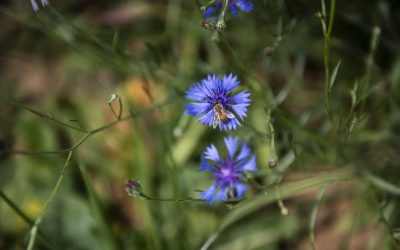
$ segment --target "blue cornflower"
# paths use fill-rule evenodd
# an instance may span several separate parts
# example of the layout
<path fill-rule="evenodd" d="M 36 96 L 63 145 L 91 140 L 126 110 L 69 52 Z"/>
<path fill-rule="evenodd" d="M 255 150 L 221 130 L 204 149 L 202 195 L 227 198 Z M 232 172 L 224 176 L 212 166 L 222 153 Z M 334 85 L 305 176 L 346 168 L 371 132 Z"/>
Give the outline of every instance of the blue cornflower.
<path fill-rule="evenodd" d="M 31 2 L 32 7 L 34 12 L 38 12 L 39 8 L 38 4 L 37 6 L 36 0 L 30 0 Z M 46 0 L 41 0 L 41 3 L 42 7 L 45 7 L 50 3 Z"/>
<path fill-rule="evenodd" d="M 250 93 L 245 90 L 233 96 L 232 95 L 232 91 L 238 86 L 239 82 L 236 76 L 231 74 L 228 76 L 224 75 L 222 79 L 215 75 L 209 75 L 198 83 L 187 90 L 186 97 L 196 102 L 186 104 L 186 113 L 193 116 L 202 116 L 197 120 L 201 123 L 205 125 L 211 126 L 215 129 L 219 125 L 221 131 L 224 130 L 234 130 L 241 123 L 232 112 L 233 110 L 239 118 L 243 121 L 243 118 L 247 116 L 247 108 L 250 104 L 251 100 L 249 99 Z"/>
<path fill-rule="evenodd" d="M 212 177 L 216 182 L 200 194 L 202 198 L 210 204 L 226 200 L 229 198 L 241 198 L 249 188 L 244 184 L 239 181 L 244 177 L 244 171 L 253 172 L 257 172 L 256 157 L 251 152 L 247 144 L 243 142 L 240 152 L 236 154 L 238 147 L 238 137 L 225 137 L 224 139 L 228 152 L 228 156 L 224 158 L 221 158 L 216 148 L 213 144 L 207 147 L 202 157 L 202 161 L 199 170 L 202 171 L 210 171 L 213 173 Z M 209 164 L 208 160 L 209 160 L 214 164 Z"/>
<path fill-rule="evenodd" d="M 253 9 L 253 4 L 251 1 L 247 0 L 230 0 L 228 7 L 231 12 L 233 16 L 237 16 L 238 10 L 239 10 L 246 12 L 251 12 Z M 222 0 L 216 0 L 214 4 L 206 9 L 203 13 L 203 14 L 206 19 L 210 19 L 214 13 L 218 10 L 222 8 L 223 2 Z"/>

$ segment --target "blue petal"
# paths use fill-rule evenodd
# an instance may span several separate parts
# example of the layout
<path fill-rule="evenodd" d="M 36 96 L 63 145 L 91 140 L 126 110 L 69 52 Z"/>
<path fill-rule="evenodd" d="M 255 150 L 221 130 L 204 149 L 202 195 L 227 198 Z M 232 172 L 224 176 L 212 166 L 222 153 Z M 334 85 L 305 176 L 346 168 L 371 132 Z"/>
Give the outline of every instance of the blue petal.
<path fill-rule="evenodd" d="M 218 88 L 220 79 L 215 75 L 208 75 L 207 78 L 202 80 L 202 84 L 205 89 L 207 90 L 207 95 L 211 97 Z"/>
<path fill-rule="evenodd" d="M 43 7 L 45 7 L 50 3 L 46 0 L 41 0 L 41 3 Z"/>
<path fill-rule="evenodd" d="M 215 5 L 208 7 L 203 13 L 203 15 L 207 20 L 211 18 L 211 17 L 214 13 L 216 9 L 217 9 Z"/>
<path fill-rule="evenodd" d="M 36 12 L 40 9 L 39 8 L 35 0 L 31 0 L 31 4 L 34 12 Z"/>
<path fill-rule="evenodd" d="M 234 186 L 236 190 L 237 198 L 239 198 L 239 199 L 245 194 L 248 189 L 248 188 L 245 184 L 238 182 L 237 181 L 234 185 Z"/>
<path fill-rule="evenodd" d="M 215 192 L 217 187 L 217 184 L 214 184 L 212 185 L 206 190 L 202 192 L 201 191 L 200 197 L 204 200 L 208 202 L 210 204 L 212 204 L 214 201 Z"/>
<path fill-rule="evenodd" d="M 240 118 L 243 122 L 243 118 L 247 116 L 247 113 L 246 115 L 248 108 L 247 110 L 247 106 L 249 106 L 249 104 L 245 103 L 243 104 L 236 104 L 232 105 L 232 108 L 235 112 Z"/>
<path fill-rule="evenodd" d="M 253 3 L 248 0 L 236 0 L 235 3 L 236 6 L 241 10 L 245 12 L 251 12 L 253 9 Z"/>
<path fill-rule="evenodd" d="M 210 77 L 209 75 L 210 82 L 212 83 L 212 89 L 216 91 L 217 92 L 221 89 L 222 83 L 221 79 L 216 75 L 215 74 Z"/>
<path fill-rule="evenodd" d="M 197 113 L 193 111 L 191 104 L 187 103 L 185 103 L 186 108 L 184 112 L 185 114 L 195 116 L 197 115 Z"/>
<path fill-rule="evenodd" d="M 243 163 L 235 169 L 237 170 L 235 171 L 241 172 L 245 171 L 252 172 L 256 172 L 258 170 L 256 164 L 256 158 L 254 154 L 248 161 Z"/>
<path fill-rule="evenodd" d="M 237 87 L 240 82 L 237 78 L 237 76 L 232 75 L 232 73 L 228 76 L 224 75 L 222 82 L 225 89 L 228 92 L 232 91 L 233 89 Z"/>
<path fill-rule="evenodd" d="M 207 147 L 205 152 L 204 153 L 205 158 L 211 160 L 215 162 L 218 162 L 220 159 L 218 152 L 216 148 L 212 143 L 209 147 Z"/>
<path fill-rule="evenodd" d="M 225 143 L 228 150 L 229 155 L 232 160 L 233 158 L 238 146 L 238 142 L 239 138 L 237 137 L 234 138 L 230 136 L 224 138 Z"/>
<path fill-rule="evenodd" d="M 208 163 L 204 156 L 203 155 L 201 162 L 201 164 L 199 168 L 199 171 L 208 171 L 215 172 L 216 169 Z"/>
<path fill-rule="evenodd" d="M 222 201 L 227 200 L 227 194 L 226 190 L 227 191 L 225 187 L 223 186 L 221 187 L 220 188 L 215 197 L 215 200 L 213 201 L 218 202 Z"/>
<path fill-rule="evenodd" d="M 224 131 L 229 130 L 235 130 L 240 123 L 238 119 L 237 118 L 234 118 L 230 119 L 226 122 L 221 122 L 220 124 L 220 128 L 221 132 L 223 129 Z"/>
<path fill-rule="evenodd" d="M 199 119 L 197 120 L 201 123 L 205 125 L 212 126 L 213 120 L 214 112 L 211 108 L 211 110 Z"/>
<path fill-rule="evenodd" d="M 242 161 L 244 159 L 249 157 L 251 152 L 251 151 L 246 142 L 244 141 L 240 152 L 236 159 L 236 161 Z"/>
<path fill-rule="evenodd" d="M 231 100 L 232 101 L 239 104 L 244 103 L 248 103 L 252 101 L 248 98 L 250 95 L 250 93 L 246 91 L 243 91 L 239 93 L 232 97 Z"/>
<path fill-rule="evenodd" d="M 229 8 L 234 18 L 236 18 L 237 17 L 238 9 L 235 5 L 231 5 L 230 8 Z"/>
<path fill-rule="evenodd" d="M 203 114 L 207 112 L 212 108 L 209 103 L 188 103 L 187 105 L 186 103 L 186 108 L 185 112 L 188 114 L 195 116 L 197 116 Z"/>
<path fill-rule="evenodd" d="M 200 84 L 196 84 L 196 85 L 190 88 L 186 91 L 186 98 L 191 99 L 197 101 L 204 101 L 207 96 Z"/>

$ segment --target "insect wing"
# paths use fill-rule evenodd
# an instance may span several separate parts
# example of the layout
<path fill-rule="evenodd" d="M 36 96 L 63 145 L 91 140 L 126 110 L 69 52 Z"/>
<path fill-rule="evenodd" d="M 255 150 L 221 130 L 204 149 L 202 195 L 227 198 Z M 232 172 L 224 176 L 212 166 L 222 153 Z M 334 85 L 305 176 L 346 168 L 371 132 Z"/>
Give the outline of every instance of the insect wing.
<path fill-rule="evenodd" d="M 232 113 L 226 110 L 225 111 L 226 116 L 230 119 L 234 119 L 235 117 L 236 116 Z"/>
<path fill-rule="evenodd" d="M 215 112 L 214 110 L 213 123 L 213 129 L 215 129 L 218 125 L 220 120 L 219 117 L 218 112 Z"/>

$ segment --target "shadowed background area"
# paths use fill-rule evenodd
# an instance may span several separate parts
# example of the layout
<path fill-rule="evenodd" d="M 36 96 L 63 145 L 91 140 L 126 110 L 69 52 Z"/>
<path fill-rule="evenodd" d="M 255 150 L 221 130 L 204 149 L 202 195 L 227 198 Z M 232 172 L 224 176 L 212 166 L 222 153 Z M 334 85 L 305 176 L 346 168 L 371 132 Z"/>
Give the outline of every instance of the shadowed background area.
<path fill-rule="evenodd" d="M 203 16 L 200 8 L 208 1 L 180 0 L 90 1 L 86 0 L 50 1 L 50 5 L 34 13 L 28 0 L 0 2 L 0 179 L 0 249 L 26 249 L 33 234 L 36 239 L 34 249 L 220 249 L 238 250 L 247 249 L 399 249 L 400 229 L 399 210 L 400 176 L 400 2 L 395 0 L 359 0 L 337 1 L 328 57 L 320 18 L 321 2 L 300 0 L 254 0 L 253 12 L 239 12 L 237 18 L 227 15 L 225 31 L 220 32 L 202 27 Z M 139 180 L 144 194 L 157 198 L 199 198 L 199 193 L 212 183 L 209 174 L 198 171 L 203 150 L 212 143 L 223 149 L 223 136 L 241 136 L 256 154 L 259 171 L 249 182 L 250 189 L 240 203 L 208 205 L 204 202 L 149 201 L 128 196 L 123 187 L 127 179 Z M 235 73 L 240 81 L 239 91 L 248 89 L 252 102 L 243 125 L 234 131 L 221 132 L 199 124 L 197 118 L 185 115 L 185 90 L 209 74 L 223 74 Z M 327 94 L 325 61 L 329 67 L 333 85 Z M 326 11 L 329 19 L 332 1 L 326 0 Z M 37 218 L 41 218 L 37 232 L 31 229 Z M 122 105 L 122 121 L 117 119 Z M 119 95 L 110 103 L 111 94 Z"/>

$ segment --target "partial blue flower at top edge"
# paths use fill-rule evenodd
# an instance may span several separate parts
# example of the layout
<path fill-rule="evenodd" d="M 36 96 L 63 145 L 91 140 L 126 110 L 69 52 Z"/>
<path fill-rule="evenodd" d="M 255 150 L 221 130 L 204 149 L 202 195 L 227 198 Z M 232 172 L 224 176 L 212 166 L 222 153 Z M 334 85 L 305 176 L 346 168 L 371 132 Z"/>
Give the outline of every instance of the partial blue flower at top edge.
<path fill-rule="evenodd" d="M 201 193 L 200 197 L 210 204 L 223 201 L 229 198 L 236 198 L 240 199 L 247 191 L 248 187 L 240 181 L 244 176 L 244 172 L 255 172 L 258 170 L 256 164 L 256 159 L 255 155 L 251 154 L 251 150 L 244 141 L 241 148 L 242 149 L 238 150 L 239 144 L 239 137 L 224 137 L 224 140 L 228 153 L 227 157 L 220 157 L 219 152 L 213 144 L 207 147 L 202 157 L 202 161 L 199 170 L 202 171 L 209 171 L 213 174 L 212 177 L 215 181 L 210 187 Z"/>
<path fill-rule="evenodd" d="M 237 16 L 238 10 L 240 10 L 244 12 L 251 12 L 253 9 L 253 4 L 251 1 L 247 0 L 230 0 L 228 7 L 231 12 L 233 16 Z M 217 10 L 221 10 L 223 4 L 223 0 L 216 0 L 214 4 L 207 8 L 203 13 L 203 14 L 206 19 L 210 19 L 216 12 Z"/>
<path fill-rule="evenodd" d="M 243 122 L 243 118 L 247 116 L 247 110 L 251 100 L 249 99 L 250 93 L 245 90 L 235 95 L 231 92 L 238 86 L 239 81 L 235 75 L 229 74 L 231 75 L 221 78 L 215 75 L 209 75 L 187 90 L 186 94 L 186 98 L 193 100 L 194 102 L 186 104 L 186 108 L 185 113 L 194 116 L 201 117 L 197 120 L 203 124 L 213 127 L 215 129 L 218 125 L 221 130 L 234 130 L 241 124 L 238 118 Z"/>
<path fill-rule="evenodd" d="M 34 12 L 38 12 L 39 8 L 39 7 L 36 2 L 36 0 L 30 0 L 32 7 L 32 8 Z M 42 7 L 45 7 L 50 3 L 46 0 L 40 0 L 41 2 Z"/>

